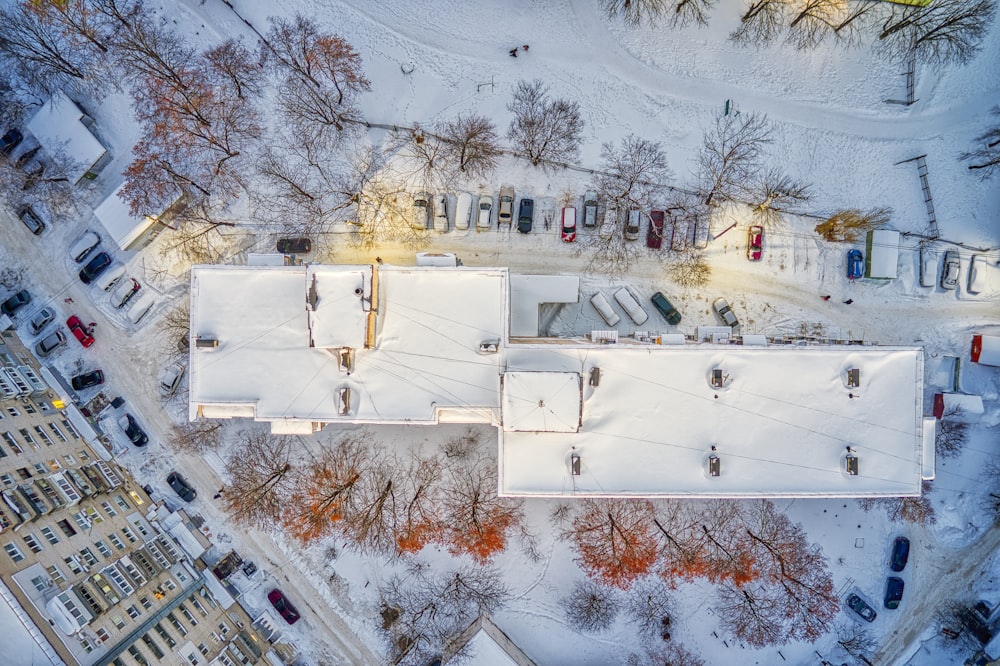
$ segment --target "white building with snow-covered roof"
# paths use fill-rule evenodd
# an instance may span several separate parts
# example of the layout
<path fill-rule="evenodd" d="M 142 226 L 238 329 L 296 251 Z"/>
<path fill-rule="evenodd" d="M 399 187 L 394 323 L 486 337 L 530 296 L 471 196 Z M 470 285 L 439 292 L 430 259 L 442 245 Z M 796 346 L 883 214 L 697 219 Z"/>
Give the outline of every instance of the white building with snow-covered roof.
<path fill-rule="evenodd" d="M 848 345 L 798 345 L 676 344 L 678 335 L 649 333 L 646 342 L 625 338 L 613 344 L 512 334 L 511 311 L 519 311 L 517 283 L 504 268 L 303 265 L 299 266 L 198 266 L 192 270 L 190 418 L 244 417 L 269 422 L 274 433 L 311 433 L 330 423 L 394 424 L 487 423 L 498 427 L 500 494 L 518 496 L 771 497 L 840 496 L 918 496 L 923 480 L 934 477 L 933 429 L 923 416 L 923 354 L 921 348 Z M 535 307 L 547 297 L 534 285 L 523 294 Z M 560 303 L 571 299 L 560 281 L 552 293 Z"/>
<path fill-rule="evenodd" d="M 71 99 L 60 90 L 52 96 L 35 114 L 27 123 L 27 128 L 36 138 L 48 155 L 67 161 L 67 175 L 75 185 L 84 179 L 94 179 L 101 170 L 110 160 L 110 153 L 93 132 L 94 121 Z"/>

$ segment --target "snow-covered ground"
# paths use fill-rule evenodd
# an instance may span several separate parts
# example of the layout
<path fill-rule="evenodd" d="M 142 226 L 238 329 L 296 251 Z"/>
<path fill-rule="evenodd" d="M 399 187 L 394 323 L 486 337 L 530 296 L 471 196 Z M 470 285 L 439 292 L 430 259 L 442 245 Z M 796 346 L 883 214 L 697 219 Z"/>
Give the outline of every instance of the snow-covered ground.
<path fill-rule="evenodd" d="M 996 549 L 1000 537 L 982 501 L 993 487 L 982 478 L 984 464 L 996 458 L 1000 413 L 998 369 L 967 364 L 971 332 L 1000 333 L 1000 222 L 1000 187 L 978 181 L 956 158 L 987 125 L 990 107 L 1000 98 L 1000 28 L 995 21 L 981 53 L 966 67 L 918 70 L 916 104 L 906 107 L 883 102 L 904 95 L 902 68 L 864 48 L 848 51 L 831 45 L 809 53 L 778 45 L 757 50 L 734 47 L 725 39 L 743 9 L 737 0 L 722 0 L 713 10 L 710 28 L 673 30 L 662 24 L 629 29 L 605 18 L 592 0 L 475 2 L 380 0 L 365 2 L 231 0 L 234 9 L 264 31 L 269 14 L 302 12 L 344 37 L 361 53 L 373 91 L 361 100 L 369 121 L 425 125 L 467 110 L 485 114 L 505 129 L 509 94 L 518 80 L 540 78 L 556 94 L 579 102 L 586 125 L 580 165 L 597 167 L 601 145 L 631 133 L 663 142 L 680 185 L 692 174 L 701 137 L 730 98 L 742 112 L 763 111 L 777 126 L 768 161 L 814 185 L 813 211 L 891 206 L 893 229 L 922 233 L 928 225 L 916 166 L 897 162 L 926 153 L 941 238 L 988 251 L 989 289 L 973 297 L 963 287 L 971 251 L 962 250 L 963 280 L 956 291 L 919 287 L 916 240 L 903 238 L 899 278 L 890 282 L 845 280 L 845 246 L 822 242 L 811 230 L 816 220 L 796 217 L 766 235 L 763 262 L 745 261 L 746 218 L 735 210 L 712 222 L 713 234 L 738 226 L 713 240 L 705 254 L 713 271 L 707 286 L 696 290 L 673 286 L 660 260 L 644 255 L 627 276 L 611 279 L 587 272 L 587 258 L 539 224 L 533 234 L 453 232 L 429 239 L 431 250 L 456 252 L 468 266 L 509 266 L 515 272 L 581 275 L 583 293 L 625 283 L 644 296 L 662 288 L 684 314 L 683 330 L 716 322 L 709 303 L 720 294 L 729 300 L 747 332 L 793 335 L 804 328 L 886 344 L 923 345 L 926 355 L 926 414 L 934 388 L 950 385 L 951 357 L 963 358 L 962 390 L 983 396 L 987 414 L 973 427 L 962 455 L 940 460 L 930 497 L 939 519 L 929 529 L 890 523 L 880 509 L 865 513 L 851 500 L 783 500 L 778 503 L 823 548 L 839 591 L 858 590 L 880 610 L 871 628 L 884 648 L 874 663 L 919 665 L 961 662 L 955 643 L 940 640 L 932 613 L 947 599 L 1000 598 Z M 50 361 L 67 376 L 101 366 L 108 377 L 107 396 L 122 395 L 154 440 L 144 451 L 128 447 L 113 422 L 105 426 L 119 442 L 119 461 L 169 502 L 177 502 L 163 480 L 170 469 L 180 468 L 200 491 L 192 509 L 205 515 L 220 551 L 235 548 L 262 567 L 255 579 L 236 578 L 250 604 L 263 611 L 271 583 L 280 585 L 304 612 L 304 621 L 286 630 L 312 663 L 382 663 L 386 649 L 377 636 L 378 586 L 400 565 L 361 556 L 330 542 L 303 548 L 281 535 L 249 532 L 229 526 L 211 495 L 226 482 L 222 455 L 178 456 L 169 447 L 170 426 L 187 418 L 183 395 L 165 403 L 157 396 L 156 379 L 173 352 L 175 340 L 158 326 L 166 312 L 187 296 L 187 266 L 157 257 L 169 234 L 141 253 L 112 252 L 158 301 L 154 311 L 138 326 L 129 325 L 101 291 L 81 284 L 66 249 L 92 222 L 89 211 L 116 187 L 136 134 L 126 99 L 112 95 L 93 114 L 116 159 L 96 182 L 79 188 L 79 218 L 55 222 L 41 238 L 30 236 L 10 210 L 0 210 L 4 266 L 22 267 L 35 302 L 18 320 L 23 336 L 29 315 L 46 302 L 64 321 L 71 313 L 98 323 L 95 346 L 85 351 L 73 340 Z M 638 646 L 636 629 L 620 619 L 608 632 L 581 635 L 569 628 L 559 601 L 582 574 L 548 518 L 554 503 L 531 499 L 524 504 L 540 558 L 529 558 L 515 545 L 495 560 L 514 596 L 493 618 L 538 664 L 618 664 Z M 710 608 L 711 586 L 693 582 L 677 587 L 672 636 L 711 663 L 816 663 L 816 653 L 839 663 L 835 636 L 754 651 L 725 636 Z M 200 47 L 231 34 L 256 39 L 228 5 L 218 0 L 149 3 Z M 507 158 L 490 180 L 462 183 L 466 190 L 495 192 L 502 182 L 539 197 L 581 196 L 589 182 L 578 172 L 544 172 Z M 905 598 L 898 612 L 881 608 L 889 546 L 897 533 L 913 541 Z M 456 427 L 379 427 L 377 438 L 394 447 L 435 446 L 459 432 Z M 554 335 L 578 334 L 605 327 L 587 300 L 561 308 L 547 326 Z M 317 240 L 313 260 L 371 263 L 376 252 L 353 249 L 336 234 Z M 376 250 L 387 263 L 413 264 L 413 249 L 389 244 Z M 418 559 L 443 567 L 453 557 L 430 547 Z M 261 252 L 273 247 L 274 236 L 261 235 L 250 243 Z M 532 48 L 514 60 L 507 50 L 527 42 Z M 305 452 L 318 446 L 314 437 L 300 439 Z"/>

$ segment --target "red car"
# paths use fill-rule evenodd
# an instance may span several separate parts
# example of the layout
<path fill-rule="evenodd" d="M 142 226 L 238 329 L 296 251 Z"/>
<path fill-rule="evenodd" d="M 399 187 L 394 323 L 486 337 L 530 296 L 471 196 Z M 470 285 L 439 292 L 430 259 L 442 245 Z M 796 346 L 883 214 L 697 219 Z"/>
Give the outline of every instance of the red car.
<path fill-rule="evenodd" d="M 749 228 L 747 255 L 749 260 L 754 261 L 759 261 L 762 256 L 762 248 L 763 226 L 755 225 Z"/>
<path fill-rule="evenodd" d="M 94 344 L 95 339 L 84 326 L 78 316 L 74 315 L 67 319 L 66 324 L 76 338 L 84 348 L 88 348 Z"/>
<path fill-rule="evenodd" d="M 565 242 L 574 242 L 576 238 L 577 232 L 576 209 L 573 207 L 565 207 L 562 209 L 561 228 L 561 239 Z"/>
<path fill-rule="evenodd" d="M 268 595 L 268 599 L 276 610 L 277 610 L 289 625 L 293 624 L 299 620 L 300 616 L 297 610 L 285 597 L 281 591 L 277 589 L 273 589 Z"/>
<path fill-rule="evenodd" d="M 646 244 L 648 248 L 656 249 L 660 249 L 662 244 L 663 238 L 664 212 L 659 210 L 652 210 L 650 213 L 650 224 L 647 230 Z"/>

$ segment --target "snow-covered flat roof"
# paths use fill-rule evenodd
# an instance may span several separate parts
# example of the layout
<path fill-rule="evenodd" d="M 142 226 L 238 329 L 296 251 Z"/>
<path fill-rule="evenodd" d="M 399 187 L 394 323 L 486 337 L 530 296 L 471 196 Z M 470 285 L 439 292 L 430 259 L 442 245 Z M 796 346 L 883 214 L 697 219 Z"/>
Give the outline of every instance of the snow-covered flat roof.
<path fill-rule="evenodd" d="M 510 279 L 511 298 L 510 327 L 510 336 L 515 337 L 523 336 L 534 337 L 539 336 L 539 306 L 544 303 L 575 303 L 579 301 L 580 283 L 579 277 L 552 275 L 512 275 Z"/>
<path fill-rule="evenodd" d="M 124 187 L 124 183 L 95 208 L 94 215 L 121 250 L 125 250 L 151 226 L 156 222 L 155 218 L 146 215 L 140 216 L 133 215 L 128 204 L 121 198 L 120 193 Z"/>
<path fill-rule="evenodd" d="M 869 252 L 867 277 L 874 278 L 888 278 L 892 279 L 898 277 L 898 260 L 900 232 L 892 230 L 869 230 L 868 247 Z"/>
<path fill-rule="evenodd" d="M 82 121 L 83 113 L 77 105 L 60 90 L 52 96 L 35 114 L 27 123 L 27 127 L 50 156 L 61 152 L 73 162 L 69 175 L 74 183 L 82 179 L 91 167 L 103 157 L 107 150 Z"/>
<path fill-rule="evenodd" d="M 256 420 L 270 421 L 281 430 L 283 422 L 437 422 L 438 409 L 499 412 L 500 353 L 480 353 L 484 341 L 506 342 L 507 282 L 505 269 L 380 267 L 374 281 L 371 266 L 311 266 L 198 266 L 192 271 L 190 416 L 200 411 L 210 416 L 245 416 L 247 406 L 252 406 Z M 353 349 L 352 372 L 341 371 L 337 352 L 342 346 Z M 350 414 L 341 414 L 339 396 L 343 388 L 350 388 Z M 199 348 L 194 337 L 218 340 L 218 347 Z"/>
<path fill-rule="evenodd" d="M 922 350 L 913 348 L 801 347 L 748 348 L 734 345 L 647 346 L 601 345 L 588 346 L 512 345 L 505 350 L 507 372 L 573 372 L 588 378 L 591 368 L 600 367 L 599 385 L 583 384 L 582 422 L 579 431 L 523 432 L 503 429 L 500 435 L 500 492 L 505 495 L 780 496 L 920 495 L 922 472 Z M 710 476 L 707 465 L 714 445 L 720 461 L 720 476 Z M 849 445 L 859 461 L 859 475 L 845 472 Z M 859 369 L 859 387 L 848 387 L 847 370 Z M 571 474 L 570 456 L 580 455 L 581 474 Z M 722 387 L 712 386 L 713 369 L 721 370 Z M 534 392 L 524 393 L 525 402 L 538 399 Z"/>

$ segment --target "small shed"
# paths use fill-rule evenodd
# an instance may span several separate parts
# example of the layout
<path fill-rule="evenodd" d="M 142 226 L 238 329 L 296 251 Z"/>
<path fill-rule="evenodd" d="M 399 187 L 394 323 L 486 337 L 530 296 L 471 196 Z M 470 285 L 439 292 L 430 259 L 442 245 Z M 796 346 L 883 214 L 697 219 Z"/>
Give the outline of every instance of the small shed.
<path fill-rule="evenodd" d="M 64 93 L 60 91 L 53 95 L 35 114 L 27 123 L 27 128 L 37 139 L 44 150 L 50 157 L 67 160 L 67 175 L 75 185 L 84 179 L 94 180 L 111 158 L 110 153 L 92 131 L 94 120 L 82 111 L 79 106 Z"/>
<path fill-rule="evenodd" d="M 94 215 L 122 251 L 139 249 L 150 243 L 166 228 L 163 222 L 168 213 L 160 216 L 148 215 L 132 215 L 129 206 L 120 195 L 124 185 L 123 183 L 94 210 Z M 181 199 L 179 197 L 167 211 L 175 210 Z"/>
<path fill-rule="evenodd" d="M 975 334 L 972 339 L 971 350 L 971 361 L 977 363 L 987 365 L 1000 367 L 1000 337 L 980 334 Z"/>
<path fill-rule="evenodd" d="M 934 396 L 933 415 L 940 420 L 946 413 L 955 410 L 957 419 L 967 422 L 976 420 L 968 418 L 984 414 L 984 408 L 981 396 L 959 393 L 939 393 Z"/>
<path fill-rule="evenodd" d="M 900 232 L 892 230 L 873 230 L 868 232 L 866 244 L 865 277 L 875 279 L 895 279 L 898 275 L 898 260 Z"/>

